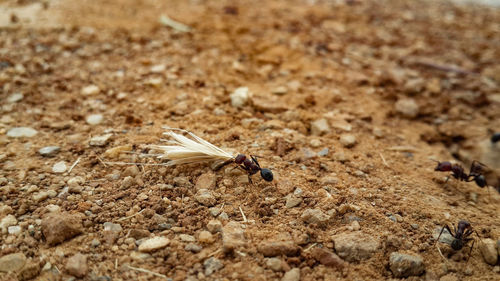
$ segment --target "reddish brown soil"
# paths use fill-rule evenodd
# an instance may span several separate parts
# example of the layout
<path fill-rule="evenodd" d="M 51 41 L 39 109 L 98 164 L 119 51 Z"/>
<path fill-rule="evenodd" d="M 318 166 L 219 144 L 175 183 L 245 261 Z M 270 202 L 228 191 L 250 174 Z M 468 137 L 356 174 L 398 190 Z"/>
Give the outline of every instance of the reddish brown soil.
<path fill-rule="evenodd" d="M 453 255 L 446 244 L 439 245 L 450 258 L 443 261 L 433 244 L 434 229 L 444 224 L 455 225 L 461 219 L 469 220 L 482 239 L 500 240 L 500 194 L 492 188 L 482 190 L 473 183 L 442 180 L 447 174 L 434 172 L 435 163 L 431 159 L 456 161 L 467 167 L 473 159 L 484 161 L 495 172 L 500 166 L 492 157 L 499 151 L 487 143 L 492 133 L 500 130 L 500 10 L 429 1 L 171 1 L 59 1 L 30 13 L 13 15 L 21 8 L 40 3 L 32 1 L 1 1 L 4 12 L 13 14 L 0 32 L 0 99 L 2 103 L 0 126 L 0 206 L 10 206 L 22 229 L 21 235 L 0 234 L 0 256 L 20 251 L 41 267 L 50 262 L 51 267 L 34 275 L 40 280 L 70 280 L 64 264 L 78 251 L 88 256 L 86 280 L 158 280 L 163 278 L 130 269 L 127 265 L 156 272 L 178 281 L 190 277 L 207 280 L 273 280 L 282 278 L 287 268 L 300 268 L 301 280 L 380 280 L 394 278 L 388 266 L 391 251 L 422 255 L 426 272 L 413 280 L 499 280 L 499 267 L 486 264 L 476 247 L 467 263 L 467 250 Z M 223 254 L 220 233 L 198 253 L 187 251 L 178 234 L 198 235 L 213 218 L 208 208 L 195 201 L 197 177 L 211 171 L 205 164 L 174 167 L 141 166 L 131 187 L 123 186 L 125 166 L 105 164 L 101 161 L 155 163 L 155 159 L 138 157 L 145 144 L 159 144 L 163 126 L 185 128 L 219 146 L 262 156 L 261 165 L 272 169 L 276 178 L 271 184 L 255 176 L 253 184 L 243 183 L 238 173 L 216 172 L 216 206 L 226 213 L 231 221 L 243 222 L 240 206 L 249 222 L 244 223 L 247 245 L 234 254 Z M 359 219 L 360 231 L 381 240 L 381 247 L 366 261 L 348 263 L 342 270 L 320 264 L 309 252 L 316 246 L 335 251 L 332 235 L 352 232 L 352 219 Z M 39 226 L 50 204 L 59 205 L 62 211 L 83 216 L 83 234 L 56 246 L 48 246 Z M 170 245 L 152 254 L 153 258 L 138 261 L 130 256 L 138 247 L 124 242 L 133 228 L 170 238 Z M 296 256 L 280 256 L 284 270 L 271 271 L 256 246 L 267 240 L 288 240 L 301 248 Z M 33 194 L 50 190 L 62 191 L 69 179 L 78 176 L 83 177 L 82 191 L 35 202 Z M 306 224 L 300 218 L 305 209 L 318 208 L 332 216 L 325 225 Z M 231 106 L 230 94 L 238 87 L 248 87 L 253 95 L 242 109 Z M 404 117 L 394 106 L 402 98 L 412 98 L 419 106 L 417 117 Z M 9 129 L 22 126 L 36 129 L 39 133 L 33 138 L 11 138 L 6 135 Z M 181 33 L 159 23 L 161 14 L 192 27 L 191 32 Z M 115 243 L 103 233 L 103 222 L 118 222 L 123 229 Z M 204 276 L 203 263 L 212 254 L 225 266 L 210 276 Z M 320 136 L 311 135 L 311 122 L 324 118 L 331 124 L 330 131 Z M 286 196 L 300 187 L 303 201 L 297 207 L 285 208 Z M 104 147 L 89 146 L 90 137 L 112 132 L 112 140 Z M 51 167 L 60 160 L 69 165 L 81 159 L 70 173 L 54 174 Z M 61 151 L 52 158 L 41 157 L 37 150 L 48 145 L 61 146 Z M 108 155 L 105 150 L 129 144 L 135 154 Z M 345 133 L 354 135 L 358 144 L 346 148 L 338 138 Z M 97 126 L 85 122 L 89 114 L 102 114 L 105 120 Z M 97 85 L 101 92 L 87 96 L 82 94 L 82 87 Z M 13 93 L 22 93 L 24 98 L 15 103 L 6 102 Z M 159 215 L 173 228 L 165 230 L 158 229 Z M 16 280 L 20 275 L 0 273 L 0 278 Z M 150 70 L 158 65 L 166 66 L 158 74 Z M 315 156 L 323 148 L 329 148 L 327 156 Z M 280 86 L 286 89 L 281 95 L 272 93 Z M 174 189 L 162 189 L 162 184 L 174 184 Z M 97 247 L 90 245 L 95 238 L 101 242 Z M 490 174 L 492 186 L 499 183 Z M 350 125 L 350 133 L 341 128 Z"/>

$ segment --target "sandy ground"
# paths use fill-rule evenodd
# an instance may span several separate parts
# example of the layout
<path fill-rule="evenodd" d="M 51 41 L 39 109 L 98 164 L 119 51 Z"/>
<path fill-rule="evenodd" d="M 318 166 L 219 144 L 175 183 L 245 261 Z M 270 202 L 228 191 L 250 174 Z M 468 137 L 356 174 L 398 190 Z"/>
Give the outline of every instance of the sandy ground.
<path fill-rule="evenodd" d="M 0 280 L 310 280 L 382 280 L 404 278 L 411 280 L 499 280 L 500 272 L 498 257 L 500 234 L 500 143 L 491 143 L 490 137 L 500 129 L 500 10 L 483 6 L 458 5 L 441 1 L 101 1 L 0 1 L 0 103 Z M 146 165 L 162 163 L 146 145 L 161 143 L 163 126 L 184 128 L 229 151 L 262 156 L 258 163 L 274 172 L 274 180 L 268 183 L 255 174 L 251 185 L 246 174 L 230 165 L 214 172 L 205 164 L 173 167 Z M 436 172 L 434 159 L 462 164 L 467 174 L 472 160 L 482 161 L 489 188 L 479 188 L 475 183 L 444 179 L 450 173 Z M 471 240 L 462 250 L 454 251 L 445 243 L 438 243 L 442 257 L 435 246 L 436 236 L 446 223 L 453 229 L 461 219 L 471 223 L 475 243 L 468 261 Z M 173 26 L 160 20 L 163 15 L 183 25 Z M 235 98 L 234 91 L 242 86 L 246 95 Z M 122 162 L 143 164 L 118 165 Z"/>

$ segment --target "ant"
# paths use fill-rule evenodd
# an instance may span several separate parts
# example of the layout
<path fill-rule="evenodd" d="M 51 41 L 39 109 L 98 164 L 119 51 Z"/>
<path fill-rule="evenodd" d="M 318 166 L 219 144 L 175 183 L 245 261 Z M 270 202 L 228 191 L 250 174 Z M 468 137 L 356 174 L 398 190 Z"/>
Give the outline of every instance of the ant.
<path fill-rule="evenodd" d="M 475 160 L 473 161 L 471 165 L 469 174 L 466 173 L 463 167 L 459 164 L 452 164 L 448 161 L 440 162 L 435 160 L 438 164 L 434 170 L 437 171 L 446 172 L 450 171 L 452 172 L 451 176 L 458 180 L 468 182 L 474 181 L 478 186 L 482 188 L 487 185 L 486 180 L 483 174 L 484 169 L 485 165 Z M 448 175 L 446 182 L 450 179 Z"/>
<path fill-rule="evenodd" d="M 255 174 L 260 171 L 261 177 L 266 181 L 271 182 L 273 179 L 273 174 L 271 170 L 266 168 L 261 168 L 257 160 L 258 156 L 250 155 L 251 159 L 247 158 L 245 154 L 238 154 L 236 157 L 225 162 L 217 169 L 219 169 L 228 164 L 232 163 L 236 163 L 238 167 L 244 170 L 248 173 L 248 178 L 250 183 L 252 183 L 251 176 Z"/>
<path fill-rule="evenodd" d="M 459 220 L 458 224 L 456 229 L 454 225 L 454 229 L 453 233 L 448 225 L 443 226 L 439 235 L 435 243 L 437 243 L 445 228 L 450 234 L 454 238 L 450 245 L 454 251 L 459 251 L 471 241 L 473 241 L 471 246 L 467 260 L 468 261 L 475 243 L 475 239 L 469 237 L 473 232 L 479 237 L 477 233 L 472 227 L 470 223 L 464 220 Z M 440 249 L 437 247 L 439 252 L 442 256 Z"/>

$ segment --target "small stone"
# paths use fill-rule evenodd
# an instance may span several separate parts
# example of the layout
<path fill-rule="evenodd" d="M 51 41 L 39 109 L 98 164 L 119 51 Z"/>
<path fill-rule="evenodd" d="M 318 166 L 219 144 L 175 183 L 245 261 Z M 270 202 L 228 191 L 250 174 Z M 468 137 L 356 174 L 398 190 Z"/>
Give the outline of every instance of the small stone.
<path fill-rule="evenodd" d="M 139 261 L 143 261 L 153 257 L 150 254 L 134 251 L 130 253 L 130 257 L 132 260 Z"/>
<path fill-rule="evenodd" d="M 21 93 L 14 93 L 8 97 L 7 100 L 8 103 L 15 103 L 23 99 L 24 97 L 25 96 Z"/>
<path fill-rule="evenodd" d="M 137 240 L 149 237 L 151 233 L 147 230 L 145 229 L 140 229 L 134 228 L 136 229 L 131 229 L 129 233 L 129 236 Z"/>
<path fill-rule="evenodd" d="M 159 78 L 152 78 L 148 79 L 145 81 L 145 85 L 151 86 L 156 88 L 160 87 L 163 83 L 163 79 L 158 77 Z"/>
<path fill-rule="evenodd" d="M 399 278 L 413 276 L 418 276 L 424 273 L 425 268 L 422 257 L 418 255 L 414 255 L 404 254 L 396 252 L 392 252 L 390 256 L 389 262 L 390 268 L 395 277 Z"/>
<path fill-rule="evenodd" d="M 106 222 L 103 224 L 104 230 L 105 231 L 110 231 L 114 233 L 120 233 L 122 230 L 123 229 L 120 224 L 118 224 L 110 222 Z"/>
<path fill-rule="evenodd" d="M 180 234 L 179 237 L 180 240 L 184 242 L 195 242 L 196 240 L 194 236 L 185 234 Z"/>
<path fill-rule="evenodd" d="M 345 266 L 345 262 L 339 257 L 336 254 L 329 250 L 324 248 L 314 248 L 311 252 L 312 255 L 317 261 L 326 266 L 334 267 L 338 268 L 342 268 Z"/>
<path fill-rule="evenodd" d="M 242 87 L 238 88 L 230 95 L 231 103 L 233 107 L 243 107 L 247 102 L 249 98 L 249 91 L 248 87 Z"/>
<path fill-rule="evenodd" d="M 291 195 L 289 195 L 286 201 L 286 208 L 292 208 L 297 206 L 302 202 L 302 198 Z"/>
<path fill-rule="evenodd" d="M 214 239 L 212 234 L 208 231 L 201 231 L 198 236 L 198 241 L 202 243 L 206 243 L 209 244 L 214 242 Z"/>
<path fill-rule="evenodd" d="M 336 253 L 342 258 L 350 262 L 354 262 L 359 261 L 370 258 L 375 251 L 381 246 L 379 240 L 369 235 L 365 234 L 361 232 L 354 232 L 352 233 L 344 233 L 333 236 L 333 239 L 335 246 Z"/>
<path fill-rule="evenodd" d="M 151 252 L 164 248 L 170 243 L 169 239 L 165 237 L 158 236 L 146 240 L 141 243 L 138 248 L 139 251 L 148 253 Z"/>
<path fill-rule="evenodd" d="M 53 165 L 52 170 L 55 173 L 64 173 L 67 169 L 66 163 L 63 161 L 59 161 Z"/>
<path fill-rule="evenodd" d="M 419 113 L 419 107 L 415 100 L 410 98 L 403 98 L 398 100 L 395 104 L 395 108 L 397 112 L 408 118 L 415 118 Z"/>
<path fill-rule="evenodd" d="M 479 250 L 481 253 L 485 262 L 491 265 L 495 265 L 497 263 L 498 259 L 498 252 L 495 241 L 491 239 L 487 238 L 488 239 L 482 239 L 479 244 Z"/>
<path fill-rule="evenodd" d="M 7 136 L 10 137 L 16 138 L 27 137 L 31 137 L 35 136 L 38 132 L 34 129 L 27 127 L 16 127 L 11 129 L 7 132 Z"/>
<path fill-rule="evenodd" d="M 102 146 L 106 145 L 108 141 L 109 141 L 112 136 L 111 132 L 110 134 L 107 134 L 99 136 L 95 136 L 91 138 L 90 143 L 91 146 Z"/>
<path fill-rule="evenodd" d="M 299 254 L 300 250 L 298 246 L 292 241 L 267 241 L 260 243 L 257 247 L 258 251 L 266 257 L 271 257 L 283 255 L 290 256 L 295 256 Z"/>
<path fill-rule="evenodd" d="M 281 95 L 285 95 L 287 92 L 288 91 L 286 87 L 284 86 L 279 86 L 275 88 L 272 91 L 273 94 L 281 96 Z"/>
<path fill-rule="evenodd" d="M 103 120 L 103 115 L 101 114 L 93 114 L 86 117 L 86 122 L 90 125 L 96 125 L 100 124 Z"/>
<path fill-rule="evenodd" d="M 58 153 L 60 151 L 60 147 L 56 146 L 47 146 L 42 148 L 38 151 L 41 155 L 47 157 L 51 157 Z"/>
<path fill-rule="evenodd" d="M 272 270 L 276 272 L 281 271 L 282 269 L 282 263 L 281 259 L 277 258 L 270 258 L 266 260 L 266 266 Z"/>
<path fill-rule="evenodd" d="M 194 253 L 198 253 L 203 249 L 202 246 L 199 245 L 194 243 L 189 243 L 183 248 L 187 251 L 190 251 Z"/>
<path fill-rule="evenodd" d="M 80 278 L 82 278 L 87 274 L 88 270 L 87 260 L 87 256 L 80 253 L 77 253 L 68 259 L 65 266 L 67 273 L 73 276 Z"/>
<path fill-rule="evenodd" d="M 17 271 L 24 267 L 26 263 L 26 256 L 22 253 L 14 253 L 12 254 L 5 255 L 1 257 L 0 258 L 0 272 L 6 272 Z"/>
<path fill-rule="evenodd" d="M 217 233 L 222 231 L 222 223 L 220 221 L 216 220 L 210 220 L 207 225 L 207 229 L 213 234 Z"/>
<path fill-rule="evenodd" d="M 351 134 L 342 134 L 340 137 L 340 143 L 345 147 L 349 148 L 354 146 L 357 142 L 357 141 L 355 136 Z"/>
<path fill-rule="evenodd" d="M 1 233 L 7 233 L 8 231 L 8 227 L 16 225 L 18 221 L 17 220 L 15 216 L 11 215 L 7 215 L 7 216 L 1 219 L 0 223 L 0 227 Z"/>
<path fill-rule="evenodd" d="M 80 216 L 67 213 L 50 213 L 42 219 L 41 226 L 42 232 L 45 237 L 48 244 L 52 246 L 63 242 L 83 232 L 82 225 L 82 220 Z"/>
<path fill-rule="evenodd" d="M 40 273 L 40 264 L 41 263 L 31 260 L 26 263 L 26 265 L 18 272 L 17 276 L 19 280 L 29 280 L 33 279 L 39 275 Z"/>
<path fill-rule="evenodd" d="M 211 257 L 206 260 L 205 260 L 203 264 L 205 269 L 205 275 L 208 276 L 212 275 L 215 272 L 219 270 L 224 266 L 220 260 L 214 257 Z"/>
<path fill-rule="evenodd" d="M 155 73 L 161 73 L 165 71 L 166 69 L 166 65 L 164 64 L 157 64 L 159 65 L 155 65 L 151 66 L 150 71 L 150 72 Z"/>
<path fill-rule="evenodd" d="M 84 96 L 91 95 L 95 95 L 99 93 L 100 92 L 100 88 L 98 86 L 94 85 L 89 85 L 85 87 L 81 90 L 82 95 L 86 95 Z"/>
<path fill-rule="evenodd" d="M 435 241 L 438 237 L 439 237 L 439 242 L 444 243 L 450 245 L 454 241 L 454 237 L 452 237 L 450 233 L 445 229 L 442 228 L 444 227 L 436 227 L 433 233 L 433 237 Z M 441 230 L 444 231 L 441 233 Z M 441 234 L 441 236 L 438 235 L 440 235 L 440 232 Z"/>
<path fill-rule="evenodd" d="M 330 216 L 326 214 L 321 210 L 317 208 L 313 209 L 306 209 L 301 216 L 301 220 L 307 223 L 319 224 L 323 224 L 327 222 L 330 218 Z"/>
<path fill-rule="evenodd" d="M 316 148 L 322 145 L 322 144 L 321 140 L 317 139 L 312 139 L 310 142 L 310 144 L 311 146 Z"/>
<path fill-rule="evenodd" d="M 244 234 L 244 230 L 242 229 L 241 224 L 237 222 L 231 221 L 224 226 L 222 230 L 222 237 L 223 251 L 226 253 L 231 252 L 235 249 L 246 245 Z"/>
<path fill-rule="evenodd" d="M 329 151 L 329 149 L 327 148 L 325 148 L 321 150 L 316 154 L 320 157 L 323 157 L 328 155 Z"/>
<path fill-rule="evenodd" d="M 133 177 L 137 176 L 140 172 L 139 168 L 135 165 L 133 165 L 128 167 L 123 171 L 122 176 L 125 177 L 129 176 Z"/>
<path fill-rule="evenodd" d="M 319 119 L 312 122 L 311 123 L 311 134 L 315 136 L 320 136 L 322 135 L 330 132 L 330 127 L 327 120 L 325 119 Z"/>
<path fill-rule="evenodd" d="M 344 120 L 334 120 L 330 122 L 333 128 L 342 130 L 348 132 L 350 132 L 352 129 L 352 125 L 346 121 Z"/>
<path fill-rule="evenodd" d="M 215 205 L 216 201 L 216 199 L 210 190 L 206 189 L 199 189 L 195 196 L 195 200 L 199 203 L 205 206 L 210 207 Z"/>
<path fill-rule="evenodd" d="M 300 269 L 298 268 L 294 268 L 285 273 L 281 280 L 282 281 L 300 281 Z"/>
<path fill-rule="evenodd" d="M 9 226 L 8 229 L 8 233 L 13 235 L 17 235 L 20 234 L 22 229 L 21 226 L 17 225 L 15 226 Z"/>
<path fill-rule="evenodd" d="M 215 173 L 208 172 L 210 173 L 205 173 L 199 176 L 196 182 L 195 188 L 198 190 L 201 189 L 206 189 L 210 190 L 211 189 L 215 189 L 216 183 L 216 177 Z"/>

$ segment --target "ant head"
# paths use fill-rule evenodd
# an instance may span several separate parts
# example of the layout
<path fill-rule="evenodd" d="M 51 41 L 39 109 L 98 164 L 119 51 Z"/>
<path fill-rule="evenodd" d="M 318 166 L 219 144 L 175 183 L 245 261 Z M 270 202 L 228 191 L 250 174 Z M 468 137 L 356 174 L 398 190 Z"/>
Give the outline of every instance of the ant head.
<path fill-rule="evenodd" d="M 500 141 L 500 133 L 496 133 L 492 135 L 491 139 L 491 143 L 495 144 L 495 143 Z"/>
<path fill-rule="evenodd" d="M 261 177 L 265 180 L 269 182 L 271 182 L 273 179 L 273 175 L 272 171 L 266 168 L 262 168 L 260 171 Z"/>
<path fill-rule="evenodd" d="M 435 171 L 451 171 L 452 167 L 452 165 L 451 163 L 447 161 L 441 162 L 437 161 L 438 164 L 437 165 L 435 169 Z"/>
<path fill-rule="evenodd" d="M 474 178 L 474 180 L 477 185 L 482 188 L 486 186 L 487 185 L 485 177 L 483 175 L 479 175 Z"/>
<path fill-rule="evenodd" d="M 452 249 L 456 251 L 457 251 L 463 248 L 463 241 L 459 239 L 454 239 L 451 244 Z"/>

